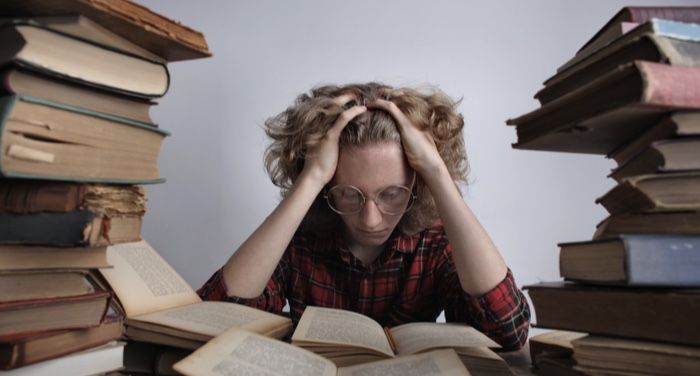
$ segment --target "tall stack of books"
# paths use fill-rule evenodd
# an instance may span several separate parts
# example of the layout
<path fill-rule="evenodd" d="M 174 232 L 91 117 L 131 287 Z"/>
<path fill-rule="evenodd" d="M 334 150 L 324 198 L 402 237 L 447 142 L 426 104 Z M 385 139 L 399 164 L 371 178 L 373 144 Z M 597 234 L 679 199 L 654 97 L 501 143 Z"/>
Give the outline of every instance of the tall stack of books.
<path fill-rule="evenodd" d="M 569 62 L 565 63 L 535 96 L 542 107 L 506 122 L 516 127 L 518 139 L 515 148 L 605 155 L 619 164 L 610 175 L 618 184 L 597 200 L 610 214 L 599 224 L 591 240 L 560 244 L 560 272 L 567 282 L 542 283 L 526 287 L 534 303 L 538 327 L 584 332 L 591 335 L 571 341 L 575 366 L 571 371 L 589 374 L 694 374 L 700 367 L 700 289 L 700 182 L 700 24 L 700 7 L 626 7 L 614 16 Z"/>
<path fill-rule="evenodd" d="M 122 368 L 124 343 L 115 341 L 123 336 L 123 318 L 110 309 L 112 294 L 100 281 L 96 269 L 111 267 L 107 250 L 109 246 L 139 241 L 146 199 L 144 184 L 163 182 L 157 167 L 161 144 L 168 133 L 154 124 L 149 115 L 149 108 L 167 92 L 170 79 L 166 62 L 210 56 L 201 34 L 127 0 L 105 2 L 82 0 L 8 0 L 0 4 L 0 188 L 0 369 L 2 374 L 94 374 Z"/>

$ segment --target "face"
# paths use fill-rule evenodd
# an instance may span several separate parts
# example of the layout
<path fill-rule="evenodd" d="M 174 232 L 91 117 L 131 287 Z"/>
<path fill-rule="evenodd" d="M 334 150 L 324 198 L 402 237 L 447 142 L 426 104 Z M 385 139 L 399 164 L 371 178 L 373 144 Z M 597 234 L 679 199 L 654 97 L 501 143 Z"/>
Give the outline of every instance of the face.
<path fill-rule="evenodd" d="M 358 147 L 344 148 L 340 151 L 338 163 L 334 179 L 331 185 L 351 185 L 360 189 L 367 199 L 361 211 L 355 214 L 341 216 L 345 232 L 351 244 L 367 247 L 378 247 L 385 243 L 401 219 L 402 215 L 388 215 L 381 212 L 372 198 L 387 187 L 399 185 L 411 188 L 414 173 L 406 161 L 402 150 L 399 144 L 395 142 L 387 142 Z"/>

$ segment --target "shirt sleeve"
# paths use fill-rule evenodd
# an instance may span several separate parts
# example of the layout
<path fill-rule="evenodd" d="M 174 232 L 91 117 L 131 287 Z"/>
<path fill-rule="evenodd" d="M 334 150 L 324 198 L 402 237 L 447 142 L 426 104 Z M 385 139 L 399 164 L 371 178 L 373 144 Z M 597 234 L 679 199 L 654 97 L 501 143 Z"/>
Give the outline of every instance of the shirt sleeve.
<path fill-rule="evenodd" d="M 284 256 L 273 273 L 261 295 L 254 298 L 242 298 L 229 294 L 223 276 L 223 268 L 216 271 L 209 279 L 197 292 L 203 300 L 226 301 L 245 305 L 277 314 L 281 314 L 286 302 L 284 291 L 287 267 L 287 261 Z"/>
<path fill-rule="evenodd" d="M 522 347 L 527 342 L 530 318 L 530 310 L 527 300 L 522 292 L 516 285 L 512 272 L 508 269 L 507 274 L 503 280 L 495 287 L 481 296 L 475 297 L 467 293 L 462 289 L 451 254 L 451 248 L 448 243 L 445 248 L 445 261 L 442 265 L 440 291 L 447 292 L 445 299 L 445 317 L 447 322 L 454 322 L 465 323 L 474 327 L 501 345 L 504 350 L 516 350 Z"/>

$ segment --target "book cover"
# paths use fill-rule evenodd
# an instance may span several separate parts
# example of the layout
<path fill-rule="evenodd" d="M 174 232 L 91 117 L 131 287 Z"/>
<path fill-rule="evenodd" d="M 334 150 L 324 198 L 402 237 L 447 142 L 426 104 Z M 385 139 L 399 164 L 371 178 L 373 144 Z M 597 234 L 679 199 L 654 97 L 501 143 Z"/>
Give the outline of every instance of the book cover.
<path fill-rule="evenodd" d="M 632 176 L 621 180 L 619 184 L 597 199 L 596 203 L 600 204 L 612 215 L 636 212 L 696 210 L 700 211 L 700 171 L 682 173 L 664 173 Z"/>

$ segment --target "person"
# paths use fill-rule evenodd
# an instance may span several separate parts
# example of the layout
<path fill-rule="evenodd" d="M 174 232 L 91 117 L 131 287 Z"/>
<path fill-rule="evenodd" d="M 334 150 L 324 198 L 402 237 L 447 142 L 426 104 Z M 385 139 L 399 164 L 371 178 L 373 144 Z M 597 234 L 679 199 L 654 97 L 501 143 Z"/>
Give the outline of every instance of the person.
<path fill-rule="evenodd" d="M 203 299 L 232 301 L 279 314 L 288 302 L 292 319 L 295 325 L 308 305 L 351 310 L 369 316 L 385 327 L 410 322 L 436 320 L 443 310 L 447 322 L 465 323 L 478 329 L 507 349 L 518 349 L 526 342 L 530 315 L 528 304 L 495 245 L 463 199 L 458 183 L 466 183 L 468 168 L 463 136 L 463 117 L 456 111 L 457 103 L 438 89 L 395 88 L 377 83 L 318 87 L 301 96 L 285 111 L 265 122 L 266 132 L 272 141 L 266 152 L 265 163 L 272 180 L 282 191 L 282 201 L 229 259 L 198 291 Z"/>

